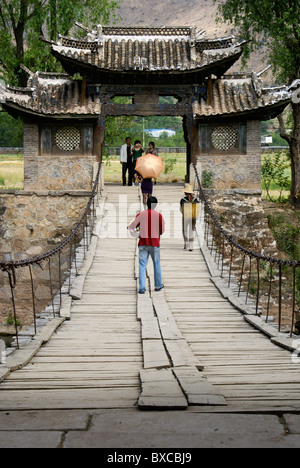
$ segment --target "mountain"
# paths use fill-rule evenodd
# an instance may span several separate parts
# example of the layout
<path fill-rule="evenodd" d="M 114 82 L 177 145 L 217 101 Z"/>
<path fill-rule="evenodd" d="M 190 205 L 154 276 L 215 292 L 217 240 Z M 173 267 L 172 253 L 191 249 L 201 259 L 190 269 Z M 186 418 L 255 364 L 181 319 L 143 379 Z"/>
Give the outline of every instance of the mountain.
<path fill-rule="evenodd" d="M 224 34 L 227 34 L 225 24 L 218 26 L 215 22 L 217 7 L 212 0 L 186 0 L 182 2 L 182 0 L 138 0 L 123 0 L 121 3 L 120 14 L 122 18 L 119 24 L 125 26 L 129 25 L 146 26 L 196 26 L 200 29 L 205 29 L 208 36 L 212 37 Z"/>
<path fill-rule="evenodd" d="M 233 34 L 229 26 L 221 21 L 218 25 L 216 21 L 217 11 L 217 4 L 212 0 L 150 0 L 121 0 L 120 8 L 119 12 L 121 17 L 117 25 L 124 26 L 196 26 L 198 30 L 205 30 L 207 38 L 221 37 L 225 37 Z M 260 72 L 266 65 L 262 62 L 261 53 L 252 54 L 247 66 L 243 71 L 248 72 L 254 70 Z M 231 71 L 241 71 L 241 60 L 232 67 Z"/>

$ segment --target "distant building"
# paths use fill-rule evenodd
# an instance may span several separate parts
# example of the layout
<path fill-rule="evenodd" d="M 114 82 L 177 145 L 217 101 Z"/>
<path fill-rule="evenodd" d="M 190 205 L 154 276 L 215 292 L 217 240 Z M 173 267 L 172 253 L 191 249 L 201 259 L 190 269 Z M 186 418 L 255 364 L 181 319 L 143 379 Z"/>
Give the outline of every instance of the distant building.
<path fill-rule="evenodd" d="M 145 131 L 150 135 L 156 138 L 159 138 L 163 133 L 167 133 L 167 136 L 171 137 L 176 135 L 176 133 L 174 130 L 168 129 L 146 129 Z"/>
<path fill-rule="evenodd" d="M 267 145 L 272 144 L 273 141 L 272 136 L 268 135 L 265 135 L 261 137 L 261 142 L 263 145 Z"/>

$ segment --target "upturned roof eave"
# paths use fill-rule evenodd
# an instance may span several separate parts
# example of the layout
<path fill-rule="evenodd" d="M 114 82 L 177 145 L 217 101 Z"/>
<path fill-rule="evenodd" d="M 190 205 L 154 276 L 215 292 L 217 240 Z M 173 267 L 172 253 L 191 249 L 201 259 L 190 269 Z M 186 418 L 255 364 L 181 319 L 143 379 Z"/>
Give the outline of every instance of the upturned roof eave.
<path fill-rule="evenodd" d="M 224 119 L 232 119 L 255 120 L 269 120 L 276 117 L 282 113 L 287 106 L 292 102 L 290 98 L 278 102 L 263 106 L 254 107 L 253 109 L 247 109 L 240 111 L 231 112 L 217 113 L 208 114 L 204 113 L 200 114 L 196 113 L 193 114 L 195 121 L 210 121 Z"/>
<path fill-rule="evenodd" d="M 27 108 L 16 103 L 8 101 L 4 102 L 1 102 L 0 105 L 4 110 L 14 117 L 19 116 L 23 119 L 27 118 L 31 119 L 36 118 L 45 120 L 49 119 L 54 120 L 52 119 L 59 120 L 64 120 L 85 119 L 83 120 L 97 119 L 101 113 L 97 113 L 93 114 L 67 112 L 63 113 L 53 112 L 46 113 Z"/>
<path fill-rule="evenodd" d="M 215 74 L 221 76 L 241 57 L 243 51 L 241 50 L 227 57 L 222 58 L 210 63 L 193 67 L 181 68 L 148 68 L 140 69 L 126 68 L 122 69 L 118 68 L 106 68 L 93 64 L 84 62 L 78 58 L 69 57 L 54 50 L 52 50 L 52 55 L 59 60 L 65 70 L 71 74 L 74 72 L 86 72 L 90 70 L 97 74 L 105 76 L 110 75 L 118 75 L 121 73 L 125 73 L 131 76 L 139 76 L 141 77 L 146 74 L 156 76 L 160 75 L 167 76 L 172 75 L 181 76 L 205 73 L 206 75 Z"/>

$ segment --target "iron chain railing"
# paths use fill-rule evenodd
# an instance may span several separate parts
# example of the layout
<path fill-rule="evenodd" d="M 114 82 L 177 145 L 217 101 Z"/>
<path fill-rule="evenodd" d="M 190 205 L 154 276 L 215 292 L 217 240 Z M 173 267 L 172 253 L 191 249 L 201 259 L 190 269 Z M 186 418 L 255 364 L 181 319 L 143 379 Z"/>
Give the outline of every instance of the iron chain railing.
<path fill-rule="evenodd" d="M 75 269 L 77 272 L 76 257 L 76 246 L 81 241 L 83 245 L 84 258 L 89 245 L 96 217 L 95 199 L 98 193 L 101 170 L 102 163 L 99 163 L 98 169 L 90 196 L 85 209 L 80 219 L 67 237 L 61 243 L 51 250 L 42 254 L 28 259 L 15 261 L 0 261 L 0 271 L 7 272 L 11 297 L 17 348 L 19 348 L 19 339 L 15 292 L 17 284 L 17 280 L 16 269 L 28 267 L 29 271 L 30 285 L 34 326 L 35 333 L 36 335 L 36 302 L 33 273 L 31 268 L 35 265 L 42 267 L 42 263 L 48 261 L 49 279 L 49 284 L 53 314 L 55 317 L 54 296 L 55 298 L 54 287 L 54 280 L 51 262 L 52 257 L 58 256 L 58 268 L 60 303 L 62 303 L 62 291 L 61 293 L 62 281 L 61 254 L 66 247 L 70 247 L 68 257 L 70 274 L 69 279 L 71 276 L 71 267 L 73 257 L 75 262 Z M 70 279 L 69 281 L 69 293 L 71 288 Z"/>
<path fill-rule="evenodd" d="M 294 334 L 296 322 L 296 315 L 299 314 L 299 306 L 297 300 L 296 279 L 299 272 L 300 274 L 300 261 L 283 260 L 272 256 L 262 255 L 247 248 L 239 244 L 234 237 L 225 230 L 219 222 L 210 205 L 201 183 L 197 166 L 193 164 L 200 198 L 204 205 L 204 212 L 205 222 L 204 235 L 211 254 L 215 251 L 215 257 L 214 259 L 221 270 L 221 275 L 223 278 L 226 249 L 230 251 L 227 255 L 227 261 L 229 262 L 228 273 L 228 287 L 230 287 L 233 273 L 234 252 L 237 251 L 239 254 L 238 262 L 241 266 L 238 279 L 238 296 L 240 297 L 242 291 L 242 287 L 246 278 L 245 299 L 245 304 L 247 304 L 251 290 L 254 292 L 256 314 L 258 314 L 262 290 L 262 266 L 265 271 L 268 264 L 268 272 L 267 274 L 268 284 L 265 294 L 267 295 L 266 308 L 266 323 L 269 318 L 271 306 L 274 306 L 274 302 L 278 301 L 278 329 L 281 330 L 282 324 L 283 300 L 283 287 L 285 290 L 285 297 L 290 303 L 290 316 L 289 321 L 291 328 L 290 335 Z M 278 280 L 278 292 L 274 291 L 275 279 L 275 268 L 277 268 Z M 247 260 L 249 265 L 248 271 L 246 271 L 246 266 Z M 211 243 L 209 246 L 209 234 L 211 234 Z M 251 286 L 254 279 L 255 287 Z M 256 269 L 256 278 L 253 277 Z"/>

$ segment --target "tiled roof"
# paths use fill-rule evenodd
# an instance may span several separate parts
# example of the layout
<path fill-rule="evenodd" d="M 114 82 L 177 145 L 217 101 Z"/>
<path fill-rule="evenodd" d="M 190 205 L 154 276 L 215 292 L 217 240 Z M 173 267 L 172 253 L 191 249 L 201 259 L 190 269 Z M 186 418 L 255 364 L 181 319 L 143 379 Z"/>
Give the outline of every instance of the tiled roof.
<path fill-rule="evenodd" d="M 224 78 L 212 80 L 211 87 L 208 91 L 206 99 L 201 98 L 193 103 L 193 113 L 195 118 L 204 118 L 218 116 L 222 116 L 253 112 L 257 111 L 260 112 L 281 104 L 287 104 L 290 100 L 290 93 L 287 87 L 283 86 L 277 87 L 264 87 L 257 74 L 253 73 L 247 77 L 240 77 L 233 75 L 225 75 Z"/>
<path fill-rule="evenodd" d="M 35 74 L 31 73 L 28 82 L 27 88 L 17 88 L 8 86 L 7 88 L 0 87 L 0 103 L 12 107 L 22 108 L 26 111 L 35 113 L 46 116 L 51 115 L 98 115 L 102 112 L 99 98 L 92 99 L 89 95 L 83 102 L 81 95 L 82 81 L 77 80 L 73 80 L 64 74 L 60 74 L 36 72 Z"/>
<path fill-rule="evenodd" d="M 169 70 L 179 71 L 198 70 L 230 58 L 235 61 L 242 52 L 242 44 L 237 44 L 233 36 L 219 39 L 205 39 L 203 30 L 197 33 L 195 28 L 183 27 L 139 28 L 103 27 L 99 26 L 97 30 L 89 32 L 86 39 L 79 40 L 61 36 L 57 42 L 52 42 L 52 53 L 60 59 L 69 59 L 104 70 L 118 71 L 135 70 L 155 72 Z"/>
<path fill-rule="evenodd" d="M 32 73 L 27 70 L 30 74 L 27 87 L 23 88 L 8 87 L 4 88 L 0 86 L 0 102 L 4 108 L 15 108 L 17 112 L 31 113 L 42 116 L 64 116 L 68 117 L 77 116 L 95 117 L 101 115 L 101 103 L 97 93 L 87 91 L 82 94 L 82 81 L 72 79 L 65 74 L 44 73 L 40 72 Z M 258 75 L 253 72 L 250 76 L 226 75 L 220 79 L 208 81 L 206 85 L 206 93 L 202 93 L 201 97 L 193 102 L 193 113 L 195 119 L 202 119 L 231 116 L 243 114 L 249 115 L 256 112 L 263 116 L 264 112 L 287 105 L 290 101 L 291 91 L 285 86 L 269 88 L 264 87 Z"/>

